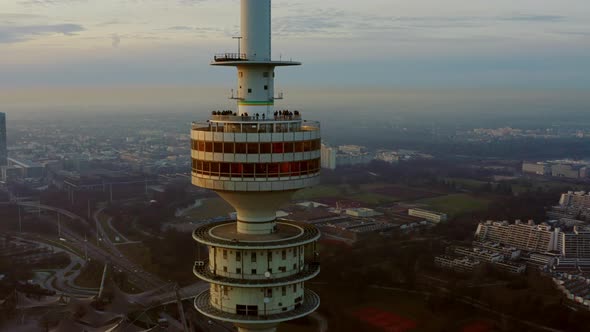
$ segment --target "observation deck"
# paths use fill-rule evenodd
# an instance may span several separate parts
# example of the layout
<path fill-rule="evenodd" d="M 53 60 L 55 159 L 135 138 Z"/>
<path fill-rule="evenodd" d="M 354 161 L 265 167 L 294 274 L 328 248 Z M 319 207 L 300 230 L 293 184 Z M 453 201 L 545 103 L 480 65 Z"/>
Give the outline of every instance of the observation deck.
<path fill-rule="evenodd" d="M 265 279 L 254 279 L 244 278 L 245 275 L 235 274 L 235 277 L 229 277 L 217 275 L 211 271 L 208 264 L 208 260 L 204 260 L 203 264 L 195 263 L 193 270 L 194 274 L 199 278 L 207 282 L 215 284 L 237 287 L 251 288 L 270 287 L 277 287 L 305 281 L 309 280 L 317 276 L 320 272 L 320 263 L 316 262 L 306 263 L 303 268 L 298 273 L 288 275 L 281 277 L 281 274 L 277 273 L 273 274 L 271 278 L 267 278 L 263 275 L 258 276 Z"/>
<path fill-rule="evenodd" d="M 230 322 L 240 324 L 271 324 L 299 318 L 307 315 L 315 311 L 320 306 L 320 298 L 317 294 L 310 290 L 306 289 L 304 295 L 302 302 L 296 305 L 295 308 L 289 311 L 277 310 L 269 310 L 259 309 L 259 315 L 245 315 L 235 314 L 221 310 L 211 304 L 211 300 L 210 291 L 208 290 L 198 295 L 195 299 L 194 304 L 196 309 L 202 314 L 208 317 L 222 321 Z M 226 308 L 232 311 L 236 308 Z"/>
<path fill-rule="evenodd" d="M 320 237 L 320 231 L 314 226 L 309 224 L 289 221 L 276 221 L 277 231 L 270 234 L 247 234 L 238 232 L 235 220 L 201 226 L 193 232 L 193 238 L 198 242 L 205 245 L 230 249 L 277 249 L 303 245 L 317 241 Z"/>
<path fill-rule="evenodd" d="M 246 66 L 250 65 L 263 66 L 271 66 L 275 67 L 284 66 L 297 66 L 302 64 L 300 62 L 289 60 L 288 61 L 280 59 L 281 60 L 255 60 L 249 59 L 245 53 L 219 53 L 214 55 L 213 62 L 211 62 L 211 65 L 222 66 Z"/>

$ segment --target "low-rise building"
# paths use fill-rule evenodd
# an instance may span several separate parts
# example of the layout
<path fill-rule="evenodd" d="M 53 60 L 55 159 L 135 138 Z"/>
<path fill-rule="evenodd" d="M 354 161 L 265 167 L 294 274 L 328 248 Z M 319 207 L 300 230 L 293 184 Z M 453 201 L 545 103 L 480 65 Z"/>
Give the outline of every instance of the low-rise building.
<path fill-rule="evenodd" d="M 351 208 L 346 210 L 346 214 L 352 216 L 357 217 L 361 217 L 365 218 L 369 217 L 380 216 L 384 214 L 371 209 L 367 208 Z"/>
<path fill-rule="evenodd" d="M 422 218 L 435 223 L 444 222 L 447 220 L 447 215 L 443 213 L 439 212 L 433 211 L 417 208 L 412 208 L 407 211 L 410 216 Z"/>
<path fill-rule="evenodd" d="M 435 256 L 434 261 L 435 265 L 441 268 L 452 270 L 457 272 L 468 273 L 473 272 L 475 268 L 480 266 L 481 262 L 471 259 L 467 257 L 463 257 L 459 258 L 448 255 Z"/>
<path fill-rule="evenodd" d="M 493 265 L 495 268 L 505 272 L 516 274 L 521 274 L 525 272 L 526 270 L 526 265 L 524 264 L 520 264 L 512 262 L 495 262 Z"/>
<path fill-rule="evenodd" d="M 456 247 L 454 251 L 456 255 L 472 258 L 479 261 L 493 263 L 503 261 L 503 255 L 483 249 L 478 248 L 474 248 Z"/>
<path fill-rule="evenodd" d="M 547 163 L 543 162 L 531 163 L 533 162 L 523 162 L 522 169 L 523 173 L 528 173 L 537 175 L 546 176 L 551 175 L 551 165 Z"/>

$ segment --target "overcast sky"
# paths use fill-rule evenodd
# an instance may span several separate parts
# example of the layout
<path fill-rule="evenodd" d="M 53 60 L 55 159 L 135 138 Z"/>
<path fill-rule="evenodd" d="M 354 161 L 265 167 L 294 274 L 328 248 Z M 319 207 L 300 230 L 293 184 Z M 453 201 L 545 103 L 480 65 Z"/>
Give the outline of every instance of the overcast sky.
<path fill-rule="evenodd" d="M 413 87 L 587 88 L 590 84 L 590 1 L 585 0 L 294 0 L 273 0 L 273 56 L 301 60 L 305 67 L 281 69 L 278 78 L 286 85 Z M 239 34 L 239 0 L 0 0 L 0 87 L 150 85 L 232 85 L 233 72 L 228 69 L 209 67 L 208 63 L 215 52 L 236 51 L 236 43 L 230 38 Z"/>

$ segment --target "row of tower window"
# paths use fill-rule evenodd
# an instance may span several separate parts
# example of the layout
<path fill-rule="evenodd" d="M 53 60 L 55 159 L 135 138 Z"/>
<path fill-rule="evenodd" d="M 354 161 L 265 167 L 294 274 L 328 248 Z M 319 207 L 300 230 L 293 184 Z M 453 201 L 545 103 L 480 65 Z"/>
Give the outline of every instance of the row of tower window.
<path fill-rule="evenodd" d="M 293 258 L 294 258 L 298 257 L 299 253 L 299 251 L 303 251 L 303 247 L 298 249 L 296 248 L 292 250 L 292 254 Z M 255 252 L 251 252 L 250 255 L 250 261 L 254 263 L 255 262 L 257 262 L 257 253 Z M 236 262 L 238 262 L 242 261 L 242 252 L 237 251 L 235 257 Z M 287 257 L 287 250 L 282 250 L 281 255 L 281 259 L 286 261 Z M 227 249 L 223 249 L 222 254 L 223 259 L 228 259 L 228 251 Z M 273 256 L 271 252 L 267 255 L 269 263 L 270 262 L 272 262 L 272 258 Z"/>
<path fill-rule="evenodd" d="M 285 266 L 281 266 L 278 268 L 278 272 L 283 273 L 287 272 L 287 267 Z M 236 269 L 235 267 L 235 274 L 243 274 L 242 268 L 241 267 L 237 267 Z M 258 270 L 256 269 L 251 269 L 250 274 L 252 275 L 256 275 L 258 274 Z M 227 273 L 231 271 L 229 271 L 227 266 L 223 266 L 222 268 L 224 273 Z M 293 271 L 297 271 L 297 267 L 298 267 L 297 263 L 293 263 Z M 263 272 L 268 272 L 272 274 L 274 272 L 272 268 L 269 268 Z"/>
<path fill-rule="evenodd" d="M 246 177 L 244 178 L 255 177 L 259 178 L 268 177 L 273 177 L 296 176 L 318 173 L 320 170 L 321 162 L 319 158 L 317 159 L 293 162 L 271 163 L 236 163 L 214 162 L 198 160 L 193 159 L 193 172 L 203 175 L 227 177 Z"/>
<path fill-rule="evenodd" d="M 213 292 L 217 292 L 220 287 L 222 291 L 224 296 L 228 296 L 230 290 L 231 292 L 232 288 L 233 287 L 227 286 L 221 286 L 217 284 L 211 284 Z M 265 293 L 265 297 L 272 298 L 273 296 L 273 288 L 266 288 L 260 290 Z M 281 289 L 281 296 L 287 296 L 288 287 L 286 286 L 282 286 Z M 298 291 L 299 283 L 295 283 L 290 286 L 292 289 L 293 293 L 296 293 Z"/>
<path fill-rule="evenodd" d="M 261 143 L 245 143 L 223 142 L 200 141 L 194 140 L 192 142 L 192 149 L 197 151 L 208 152 L 234 154 L 232 153 L 243 154 L 260 154 L 283 153 L 308 152 L 322 149 L 321 148 L 321 140 L 319 139 L 305 141 L 289 142 Z"/>

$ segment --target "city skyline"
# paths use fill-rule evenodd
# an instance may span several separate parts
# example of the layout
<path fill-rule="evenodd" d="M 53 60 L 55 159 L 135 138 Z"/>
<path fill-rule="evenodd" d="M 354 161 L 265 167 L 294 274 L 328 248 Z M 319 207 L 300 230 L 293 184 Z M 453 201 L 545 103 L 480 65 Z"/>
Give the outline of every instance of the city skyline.
<path fill-rule="evenodd" d="M 543 88 L 582 88 L 588 85 L 588 39 L 590 35 L 590 11 L 582 0 L 573 0 L 557 3 L 550 1 L 498 1 L 491 9 L 488 2 L 453 0 L 441 8 L 431 0 L 413 2 L 374 0 L 362 3 L 332 0 L 319 4 L 306 0 L 295 2 L 278 1 L 273 6 L 273 14 L 277 18 L 273 26 L 274 57 L 304 61 L 305 65 L 300 72 L 290 71 L 286 84 L 310 84 L 320 86 L 498 87 Z M 101 1 L 100 5 L 87 1 L 56 0 L 16 1 L 1 0 L 3 12 L 0 16 L 0 46 L 3 50 L 3 58 L 0 62 L 0 86 L 20 87 L 132 85 L 221 85 L 231 76 L 230 72 L 217 76 L 206 64 L 213 52 L 236 51 L 237 43 L 230 38 L 238 35 L 239 19 L 231 1 Z"/>

